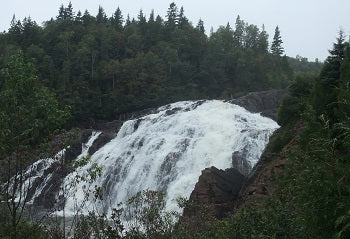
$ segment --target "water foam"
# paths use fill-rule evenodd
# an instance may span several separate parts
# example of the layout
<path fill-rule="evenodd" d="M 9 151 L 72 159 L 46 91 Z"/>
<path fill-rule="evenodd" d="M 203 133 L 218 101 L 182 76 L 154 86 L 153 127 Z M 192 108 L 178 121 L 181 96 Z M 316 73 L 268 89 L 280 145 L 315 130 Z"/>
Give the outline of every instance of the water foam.
<path fill-rule="evenodd" d="M 175 199 L 179 197 L 189 197 L 203 169 L 212 166 L 222 169 L 232 167 L 232 152 L 248 149 L 247 161 L 251 166 L 255 165 L 268 142 L 269 136 L 279 127 L 276 122 L 259 114 L 250 113 L 242 107 L 214 99 L 213 101 L 194 101 L 179 102 L 159 108 L 157 112 L 138 119 L 125 122 L 115 138 L 92 155 L 88 164 L 79 168 L 65 179 L 65 186 L 68 197 L 66 203 L 66 214 L 75 214 L 78 207 L 82 213 L 86 213 L 90 210 L 98 210 L 110 213 L 112 208 L 117 207 L 118 203 L 124 202 L 138 192 L 147 189 L 155 190 L 164 192 L 166 197 L 166 210 L 180 211 L 177 205 Z M 90 182 L 88 172 L 92 167 L 102 167 L 102 173 L 94 182 Z M 101 189 L 102 200 L 96 200 L 94 194 L 96 188 Z M 82 175 L 87 180 L 76 180 L 77 175 Z"/>

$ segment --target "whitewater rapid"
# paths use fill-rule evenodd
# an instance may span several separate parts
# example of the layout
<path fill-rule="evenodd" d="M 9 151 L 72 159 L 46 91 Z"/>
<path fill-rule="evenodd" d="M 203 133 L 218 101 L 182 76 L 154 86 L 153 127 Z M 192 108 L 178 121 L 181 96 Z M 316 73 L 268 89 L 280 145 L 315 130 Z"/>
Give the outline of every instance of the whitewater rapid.
<path fill-rule="evenodd" d="M 165 193 L 166 205 L 165 209 L 169 211 L 180 211 L 175 200 L 180 196 L 188 199 L 203 169 L 212 166 L 223 169 L 232 167 L 232 153 L 238 151 L 247 150 L 246 160 L 252 168 L 256 164 L 266 145 L 271 134 L 279 127 L 276 122 L 257 113 L 251 113 L 239 106 L 217 100 L 211 101 L 193 101 L 179 102 L 159 108 L 155 113 L 147 115 L 138 119 L 125 122 L 119 131 L 116 137 L 93 154 L 86 165 L 79 167 L 66 177 L 64 187 L 67 198 L 65 205 L 66 215 L 74 214 L 79 210 L 82 214 L 95 209 L 109 214 L 112 208 L 117 208 L 119 203 L 125 202 L 136 193 L 146 189 L 161 191 Z M 91 180 L 88 172 L 95 168 L 100 169 L 97 177 Z M 96 200 L 95 193 L 98 188 L 102 200 Z M 98 135 L 96 131 L 90 140 L 89 146 Z M 80 158 L 87 156 L 87 150 L 85 149 Z M 86 180 L 76 180 L 82 178 Z"/>

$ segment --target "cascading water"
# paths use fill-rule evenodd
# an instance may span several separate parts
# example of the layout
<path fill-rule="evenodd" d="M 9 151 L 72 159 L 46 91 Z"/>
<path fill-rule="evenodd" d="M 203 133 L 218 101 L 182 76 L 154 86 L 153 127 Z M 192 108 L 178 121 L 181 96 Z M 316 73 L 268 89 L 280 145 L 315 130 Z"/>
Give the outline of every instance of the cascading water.
<path fill-rule="evenodd" d="M 138 192 L 147 189 L 165 192 L 166 200 L 166 210 L 174 210 L 179 211 L 175 199 L 179 197 L 188 198 L 203 169 L 212 166 L 222 169 L 232 167 L 232 152 L 248 149 L 246 160 L 250 166 L 254 166 L 265 147 L 272 132 L 279 127 L 273 120 L 248 112 L 244 108 L 225 102 L 215 100 L 213 101 L 179 102 L 159 108 L 157 112 L 138 119 L 125 122 L 115 138 L 92 155 L 88 163 L 68 176 L 65 181 L 68 198 L 66 202 L 66 213 L 75 213 L 79 206 L 84 205 L 83 213 L 93 209 L 101 210 L 108 213 L 120 203 L 127 200 Z M 102 169 L 102 174 L 92 182 L 88 180 L 76 180 L 81 174 L 86 179 L 86 171 L 97 166 Z M 93 191 L 98 188 L 102 193 L 102 200 L 96 201 Z"/>
<path fill-rule="evenodd" d="M 117 208 L 118 204 L 126 201 L 140 191 L 148 189 L 165 192 L 166 210 L 171 211 L 180 211 L 175 200 L 179 197 L 189 197 L 203 169 L 212 166 L 223 169 L 232 167 L 232 156 L 234 152 L 244 152 L 244 162 L 250 168 L 255 165 L 269 140 L 269 136 L 279 127 L 276 122 L 259 114 L 251 113 L 236 105 L 216 100 L 210 101 L 193 101 L 179 102 L 161 107 L 155 113 L 147 115 L 138 119 L 125 122 L 115 138 L 101 148 L 92 155 L 88 156 L 88 150 L 100 133 L 94 132 L 78 157 L 75 162 L 85 161 L 77 164 L 77 168 L 64 179 L 61 192 L 57 192 L 56 198 L 57 202 L 64 196 L 65 215 L 72 215 L 78 212 L 84 214 L 91 210 L 96 210 L 111 213 L 112 208 Z M 40 179 L 40 185 L 35 188 L 30 202 L 34 202 L 36 197 L 43 197 L 45 184 L 52 175 L 43 173 L 62 157 L 62 155 L 56 159 L 46 159 L 37 162 L 34 166 L 44 164 L 37 170 L 35 178 Z M 96 200 L 96 190 L 98 190 L 100 199 Z"/>

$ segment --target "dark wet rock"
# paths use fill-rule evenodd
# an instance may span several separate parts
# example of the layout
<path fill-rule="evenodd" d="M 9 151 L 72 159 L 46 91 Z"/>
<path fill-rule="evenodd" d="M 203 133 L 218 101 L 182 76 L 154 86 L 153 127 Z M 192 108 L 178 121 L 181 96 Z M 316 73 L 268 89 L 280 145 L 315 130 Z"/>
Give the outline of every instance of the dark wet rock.
<path fill-rule="evenodd" d="M 278 109 L 281 103 L 283 97 L 286 92 L 285 90 L 270 90 L 266 91 L 258 92 L 253 92 L 241 97 L 228 101 L 231 103 L 236 104 L 243 107 L 249 111 L 255 113 L 260 113 L 264 116 L 268 117 L 274 120 L 277 120 Z"/>
<path fill-rule="evenodd" d="M 102 147 L 116 137 L 118 133 L 124 122 L 125 121 L 119 120 L 113 120 L 115 121 L 108 122 L 100 121 L 95 125 L 94 130 L 98 131 L 102 131 L 101 133 L 93 143 L 88 152 L 91 156 L 93 154 Z"/>
<path fill-rule="evenodd" d="M 104 121 L 97 121 L 93 127 L 93 129 L 97 131 L 101 131 L 106 132 L 113 133 L 116 135 L 119 130 L 125 121 L 123 120 L 116 120 L 108 122 Z"/>
<path fill-rule="evenodd" d="M 59 196 L 61 186 L 65 177 L 71 172 L 71 170 L 69 166 L 64 164 L 61 162 L 57 162 L 53 164 L 52 164 L 50 168 L 49 168 L 44 172 L 43 179 L 49 175 L 50 175 L 48 180 L 42 190 L 39 196 L 35 198 L 34 203 L 34 205 L 44 207 L 42 208 L 48 209 L 52 209 L 56 207 L 62 203 L 62 202 L 56 200 L 60 195 Z"/>
<path fill-rule="evenodd" d="M 110 141 L 115 137 L 115 134 L 110 132 L 102 132 L 98 137 L 93 143 L 89 149 L 88 151 L 89 155 L 91 155 L 93 154 L 102 147 Z"/>
<path fill-rule="evenodd" d="M 205 100 L 200 100 L 196 101 L 193 105 L 190 106 L 192 107 L 188 107 L 183 111 L 190 111 L 195 109 L 207 101 Z"/>
<path fill-rule="evenodd" d="M 175 108 L 167 110 L 166 111 L 165 113 L 167 116 L 172 115 L 176 113 L 182 109 L 178 107 L 175 107 Z"/>
<path fill-rule="evenodd" d="M 143 120 L 144 119 L 139 118 L 139 120 L 138 118 L 134 124 L 134 132 L 138 129 L 140 125 Z"/>
<path fill-rule="evenodd" d="M 245 147 L 242 151 L 236 151 L 232 153 L 232 167 L 236 169 L 245 176 L 248 176 L 252 169 L 251 165 L 247 162 L 248 151 Z"/>
<path fill-rule="evenodd" d="M 84 129 L 86 130 L 82 130 L 80 139 L 82 143 L 83 142 L 87 142 L 90 137 L 91 137 L 93 130 L 91 129 Z"/>
<path fill-rule="evenodd" d="M 191 194 L 188 205 L 184 209 L 183 216 L 183 220 L 191 220 L 191 218 L 196 217 L 200 211 L 202 206 L 209 206 L 209 213 L 213 216 L 217 218 L 223 218 L 228 212 L 232 211 L 233 207 L 232 203 L 237 197 L 242 186 L 246 179 L 238 170 L 232 168 L 224 170 L 220 170 L 214 167 L 210 167 L 203 170 L 198 182 L 196 184 L 194 189 Z"/>
<path fill-rule="evenodd" d="M 92 130 L 90 129 L 81 129 L 77 134 L 78 137 L 74 138 L 76 139 L 71 140 L 69 148 L 66 150 L 65 155 L 65 160 L 69 162 L 74 160 L 81 154 L 82 150 L 82 144 L 86 143 L 91 135 L 92 135 Z"/>
<path fill-rule="evenodd" d="M 70 161 L 72 161 L 77 158 L 78 155 L 81 154 L 82 150 L 82 144 L 81 142 L 77 142 L 75 143 L 70 145 L 70 146 L 66 151 L 65 156 L 65 160 Z"/>

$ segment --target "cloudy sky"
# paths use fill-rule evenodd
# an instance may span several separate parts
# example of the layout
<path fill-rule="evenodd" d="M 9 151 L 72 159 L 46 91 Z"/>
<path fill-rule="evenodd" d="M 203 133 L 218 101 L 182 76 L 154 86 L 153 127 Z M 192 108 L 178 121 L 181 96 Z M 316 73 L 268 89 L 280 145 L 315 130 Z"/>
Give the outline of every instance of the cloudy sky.
<path fill-rule="evenodd" d="M 340 29 L 343 29 L 348 37 L 350 33 L 350 0 L 217 0 L 213 1 L 193 0 L 176 0 L 176 5 L 184 7 L 185 14 L 193 24 L 197 24 L 200 17 L 204 22 L 208 33 L 211 27 L 215 30 L 221 25 L 226 25 L 229 21 L 232 27 L 238 14 L 242 19 L 249 23 L 260 26 L 265 23 L 266 29 L 272 38 L 276 24 L 280 27 L 284 47 L 287 55 L 295 57 L 298 54 L 311 60 L 318 58 L 323 61 L 328 55 L 328 51 L 331 47 Z M 13 14 L 19 19 L 29 16 L 39 24 L 46 20 L 57 16 L 58 10 L 61 4 L 67 5 L 70 0 L 9 0 L 3 2 L 0 11 L 0 31 L 8 30 Z M 86 8 L 92 15 L 96 15 L 99 4 L 104 8 L 108 16 L 112 14 L 119 5 L 125 18 L 128 12 L 131 17 L 136 17 L 141 8 L 147 16 L 153 8 L 156 13 L 165 18 L 167 9 L 172 0 L 71 0 L 74 11 L 80 10 L 83 12 Z"/>

